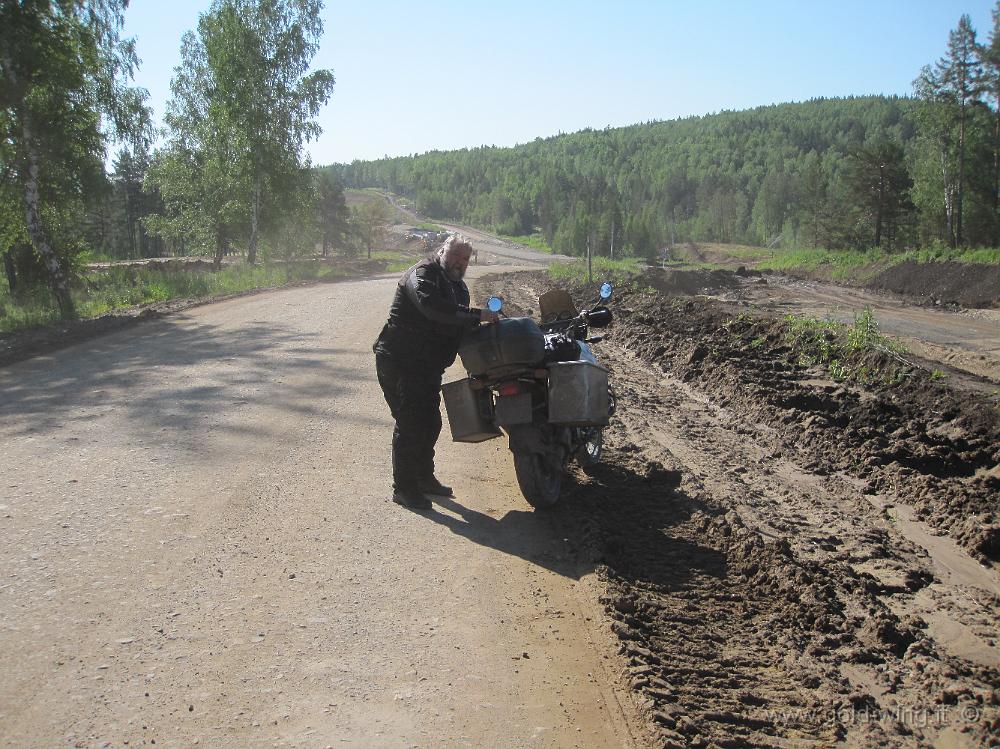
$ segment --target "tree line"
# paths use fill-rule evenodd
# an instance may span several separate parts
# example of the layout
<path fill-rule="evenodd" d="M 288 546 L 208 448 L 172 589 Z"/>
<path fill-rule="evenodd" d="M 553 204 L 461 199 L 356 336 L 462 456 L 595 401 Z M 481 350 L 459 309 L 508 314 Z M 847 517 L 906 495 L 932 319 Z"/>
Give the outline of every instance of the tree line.
<path fill-rule="evenodd" d="M 512 235 L 541 233 L 553 248 L 571 254 L 628 252 L 654 258 L 665 247 L 688 240 L 832 248 L 1000 245 L 1000 2 L 987 39 L 981 44 L 967 15 L 949 35 L 945 54 L 918 74 L 913 96 L 828 99 L 557 136 L 510 148 L 477 148 L 314 168 L 304 155 L 304 144 L 321 132 L 315 118 L 335 86 L 332 71 L 310 69 L 322 35 L 321 0 L 216 0 L 181 41 L 182 62 L 174 71 L 162 138 L 156 150 L 146 92 L 130 84 L 138 63 L 134 42 L 120 37 L 127 0 L 0 2 L 0 254 L 9 288 L 46 283 L 65 317 L 74 315 L 70 286 L 87 249 L 122 259 L 168 254 L 244 254 L 250 263 L 262 256 L 291 256 L 314 248 L 371 251 L 378 224 L 387 220 L 374 202 L 348 211 L 343 186 L 383 188 L 408 197 L 427 215 L 452 218 Z M 109 173 L 104 158 L 111 147 L 117 150 Z"/>
<path fill-rule="evenodd" d="M 828 99 L 555 136 L 511 148 L 484 147 L 330 166 L 330 171 L 349 186 L 378 186 L 408 197 L 427 215 L 451 218 L 514 236 L 540 232 L 555 251 L 581 255 L 588 245 L 602 254 L 626 251 L 652 258 L 675 242 L 698 241 L 839 249 L 880 247 L 888 250 L 941 243 L 953 246 L 1000 246 L 998 191 L 1000 180 L 1000 6 L 998 2 L 987 42 L 980 44 L 967 14 L 949 35 L 945 56 L 919 73 L 910 97 L 875 96 Z"/>

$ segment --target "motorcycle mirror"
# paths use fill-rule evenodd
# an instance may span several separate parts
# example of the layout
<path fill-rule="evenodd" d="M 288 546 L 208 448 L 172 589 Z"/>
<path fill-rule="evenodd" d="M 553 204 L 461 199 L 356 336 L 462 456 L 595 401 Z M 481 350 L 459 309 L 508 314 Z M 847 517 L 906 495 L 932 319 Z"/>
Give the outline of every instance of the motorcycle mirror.
<path fill-rule="evenodd" d="M 499 313 L 503 306 L 503 301 L 500 297 L 496 296 L 491 296 L 487 302 L 487 307 L 491 312 L 495 313 Z"/>
<path fill-rule="evenodd" d="M 607 300 L 612 296 L 613 290 L 613 285 L 609 282 L 604 282 L 600 288 L 600 296 L 602 300 Z"/>

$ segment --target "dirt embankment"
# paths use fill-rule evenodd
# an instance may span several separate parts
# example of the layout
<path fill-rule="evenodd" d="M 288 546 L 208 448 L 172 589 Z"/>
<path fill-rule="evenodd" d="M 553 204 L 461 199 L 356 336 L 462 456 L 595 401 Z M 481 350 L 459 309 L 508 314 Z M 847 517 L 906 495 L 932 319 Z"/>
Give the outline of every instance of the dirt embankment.
<path fill-rule="evenodd" d="M 846 277 L 834 277 L 829 270 L 815 270 L 800 268 L 787 269 L 781 272 L 792 277 L 898 294 L 915 303 L 927 305 L 972 308 L 1000 308 L 1000 265 L 948 262 L 918 263 L 914 261 L 907 261 L 881 269 L 874 267 L 859 267 Z"/>
<path fill-rule="evenodd" d="M 951 262 L 923 263 L 908 261 L 888 268 L 879 273 L 867 283 L 867 287 L 917 297 L 931 304 L 946 304 L 972 308 L 1000 307 L 1000 266 L 994 265 Z"/>
<path fill-rule="evenodd" d="M 831 266 L 788 268 L 781 272 L 786 275 L 802 279 L 895 293 L 922 304 L 938 306 L 957 306 L 967 308 L 1000 308 L 1000 265 L 980 263 L 963 263 L 948 261 L 919 263 L 911 260 L 894 264 L 884 261 L 851 269 L 846 277 Z M 732 269 L 742 266 L 753 267 L 774 257 L 773 253 L 765 248 L 707 243 L 688 243 L 676 246 L 672 254 L 678 260 L 695 263 L 709 263 Z"/>
<path fill-rule="evenodd" d="M 971 404 L 939 382 L 908 376 L 891 388 L 840 383 L 791 359 L 777 319 L 740 316 L 741 308 L 710 301 L 625 292 L 614 301 L 616 319 L 597 355 L 611 368 L 619 411 L 605 435 L 607 455 L 589 474 L 575 473 L 552 519 L 599 567 L 606 588 L 603 600 L 628 665 L 624 676 L 647 715 L 655 746 L 826 746 L 840 742 L 861 746 L 907 747 L 920 745 L 989 746 L 1000 740 L 1000 668 L 995 625 L 1000 613 L 1000 584 L 993 569 L 980 567 L 955 545 L 926 534 L 907 514 L 905 503 L 984 560 L 997 559 L 998 414 Z M 533 294 L 550 283 L 542 274 L 519 274 L 477 283 L 478 294 L 500 293 L 513 312 L 534 306 Z"/>

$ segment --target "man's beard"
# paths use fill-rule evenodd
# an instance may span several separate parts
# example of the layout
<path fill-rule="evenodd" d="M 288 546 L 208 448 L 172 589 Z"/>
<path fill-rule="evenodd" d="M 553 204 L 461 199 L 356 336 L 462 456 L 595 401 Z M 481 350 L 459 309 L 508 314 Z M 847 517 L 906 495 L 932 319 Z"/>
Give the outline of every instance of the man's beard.
<path fill-rule="evenodd" d="M 450 280 L 455 281 L 459 281 L 463 280 L 465 274 L 465 270 L 445 265 L 444 266 L 446 273 Z"/>

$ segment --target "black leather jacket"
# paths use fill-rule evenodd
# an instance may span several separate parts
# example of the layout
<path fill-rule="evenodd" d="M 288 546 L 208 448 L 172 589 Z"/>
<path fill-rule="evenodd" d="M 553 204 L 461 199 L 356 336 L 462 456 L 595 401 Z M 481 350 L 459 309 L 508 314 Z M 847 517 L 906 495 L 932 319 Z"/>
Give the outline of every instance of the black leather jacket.
<path fill-rule="evenodd" d="M 393 357 L 405 365 L 443 370 L 453 363 L 464 332 L 478 327 L 481 317 L 481 310 L 469 307 L 470 296 L 466 283 L 449 279 L 437 257 L 423 260 L 406 271 L 400 278 L 390 310 L 388 320 L 373 347 L 374 353 Z"/>

